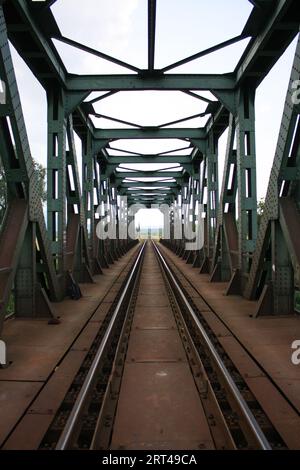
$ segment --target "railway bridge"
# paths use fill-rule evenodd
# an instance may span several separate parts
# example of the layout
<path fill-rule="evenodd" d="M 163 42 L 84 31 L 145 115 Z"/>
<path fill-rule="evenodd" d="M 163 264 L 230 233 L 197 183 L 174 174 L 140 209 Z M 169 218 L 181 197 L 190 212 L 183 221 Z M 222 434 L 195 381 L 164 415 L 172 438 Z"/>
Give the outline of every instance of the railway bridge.
<path fill-rule="evenodd" d="M 1 180 L 5 193 L 5 211 L 0 222 L 0 450 L 71 449 L 153 450 L 258 449 L 300 449 L 300 120 L 300 42 L 297 43 L 278 136 L 272 135 L 276 146 L 262 213 L 258 215 L 256 156 L 256 91 L 299 33 L 300 15 L 298 0 L 244 0 L 250 14 L 240 33 L 203 49 L 199 43 L 197 53 L 157 68 L 155 55 L 160 46 L 156 33 L 160 1 L 147 0 L 147 67 L 141 68 L 64 34 L 55 9 L 66 0 L 0 0 L 0 144 Z M 165 94 L 176 92 L 197 104 L 198 113 L 156 124 L 107 115 L 101 108 L 110 97 L 149 91 Z M 43 188 L 32 156 L 27 127 L 40 124 L 25 121 L 20 90 L 22 82 L 11 51 L 22 59 L 44 91 L 47 99 L 47 202 L 42 201 Z M 246 45 L 234 69 L 225 73 L 181 73 L 176 69 L 245 41 Z M 122 73 L 77 74 L 69 72 L 60 52 L 64 47 L 117 67 Z M 136 218 L 140 209 L 155 207 L 159 207 L 165 222 L 157 237 L 139 234 Z M 126 143 L 136 141 L 162 143 L 158 151 L 132 151 Z M 227 134 L 224 164 L 221 168 L 219 140 Z M 101 9 L 95 12 L 101 29 Z"/>

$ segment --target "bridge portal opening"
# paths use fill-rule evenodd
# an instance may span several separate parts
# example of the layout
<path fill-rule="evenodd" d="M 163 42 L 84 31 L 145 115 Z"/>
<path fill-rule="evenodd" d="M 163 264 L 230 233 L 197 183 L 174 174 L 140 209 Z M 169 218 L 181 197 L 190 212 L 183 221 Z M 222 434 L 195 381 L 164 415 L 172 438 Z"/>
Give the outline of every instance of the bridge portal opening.
<path fill-rule="evenodd" d="M 147 208 L 145 209 L 141 209 L 136 213 L 135 218 L 135 226 L 137 234 L 140 239 L 145 239 L 149 238 L 156 239 L 160 239 L 162 236 L 164 219 L 163 214 L 159 209 L 151 208 Z"/>

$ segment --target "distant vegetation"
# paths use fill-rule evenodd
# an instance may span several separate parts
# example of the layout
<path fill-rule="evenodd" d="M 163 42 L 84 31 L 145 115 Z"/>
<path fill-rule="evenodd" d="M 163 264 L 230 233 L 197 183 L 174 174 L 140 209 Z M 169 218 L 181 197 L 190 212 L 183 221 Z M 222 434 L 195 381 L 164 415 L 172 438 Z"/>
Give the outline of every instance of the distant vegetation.
<path fill-rule="evenodd" d="M 146 228 L 142 228 L 138 231 L 137 231 L 139 238 L 144 239 L 148 238 L 150 235 L 150 237 L 155 239 L 159 239 L 161 236 L 162 229 L 158 228 L 149 228 L 151 229 Z"/>
<path fill-rule="evenodd" d="M 3 218 L 7 204 L 7 188 L 5 174 L 1 159 L 0 160 L 0 225 Z M 38 176 L 38 180 L 40 188 L 40 194 L 43 202 L 45 202 L 47 197 L 45 179 L 46 181 L 46 169 L 39 163 L 34 160 L 34 168 Z"/>
<path fill-rule="evenodd" d="M 258 201 L 257 206 L 258 223 L 259 226 L 261 219 L 261 218 L 263 214 L 265 206 L 265 200 L 266 199 L 262 198 Z"/>
<path fill-rule="evenodd" d="M 2 222 L 4 216 L 7 205 L 7 187 L 4 169 L 0 158 L 0 229 Z M 45 202 L 47 197 L 45 180 L 46 176 L 46 169 L 42 165 L 35 161 L 34 162 L 34 168 L 38 176 L 38 180 L 40 188 L 40 194 L 43 202 Z M 14 296 L 13 291 L 10 296 L 6 311 L 6 316 L 10 315 L 14 313 Z"/>

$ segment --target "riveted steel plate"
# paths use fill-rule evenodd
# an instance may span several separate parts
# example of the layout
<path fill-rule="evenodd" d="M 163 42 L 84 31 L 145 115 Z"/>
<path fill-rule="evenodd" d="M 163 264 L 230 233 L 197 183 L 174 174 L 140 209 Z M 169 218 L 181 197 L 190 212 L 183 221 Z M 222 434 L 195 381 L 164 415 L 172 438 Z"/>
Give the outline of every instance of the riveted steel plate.
<path fill-rule="evenodd" d="M 186 361 L 186 356 L 181 340 L 177 331 L 173 330 L 152 330 L 133 330 L 130 339 L 127 355 L 126 362 L 139 362 L 170 361 L 175 362 L 182 361 Z"/>
<path fill-rule="evenodd" d="M 214 449 L 213 443 L 208 426 L 190 369 L 188 364 L 168 363 L 150 363 L 146 364 L 126 364 L 123 377 L 121 394 L 119 400 L 112 439 L 112 449 L 204 449 Z"/>
<path fill-rule="evenodd" d="M 167 329 L 176 328 L 176 324 L 172 312 L 171 307 L 159 307 L 155 308 L 146 306 L 144 307 L 136 307 L 135 312 L 132 328 L 135 329 Z"/>
<path fill-rule="evenodd" d="M 0 413 L 1 417 L 0 426 L 0 445 L 7 436 L 21 416 L 22 416 L 32 400 L 41 388 L 43 384 L 40 382 L 28 382 L 6 381 L 0 381 Z"/>

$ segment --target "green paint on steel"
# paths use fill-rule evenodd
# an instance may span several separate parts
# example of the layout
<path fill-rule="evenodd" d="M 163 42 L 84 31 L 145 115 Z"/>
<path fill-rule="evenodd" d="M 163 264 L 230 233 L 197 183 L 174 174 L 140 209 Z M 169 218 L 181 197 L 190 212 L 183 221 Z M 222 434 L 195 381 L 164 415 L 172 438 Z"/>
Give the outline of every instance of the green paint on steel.
<path fill-rule="evenodd" d="M 294 296 L 294 310 L 299 313 L 300 313 L 300 291 L 298 290 L 296 290 Z"/>
<path fill-rule="evenodd" d="M 100 202 L 109 200 L 114 213 L 118 215 L 117 194 L 127 194 L 129 201 L 151 202 L 188 202 L 196 212 L 196 201 L 203 204 L 206 215 L 206 244 L 200 255 L 207 260 L 206 269 L 213 271 L 220 264 L 226 278 L 236 267 L 241 275 L 240 292 L 253 299 L 261 289 L 261 272 L 273 288 L 273 307 L 277 313 L 287 304 L 287 311 L 293 303 L 294 286 L 299 287 L 299 261 L 291 237 L 292 228 L 283 213 L 280 201 L 282 194 L 295 205 L 299 205 L 299 127 L 297 123 L 298 107 L 291 105 L 291 89 L 287 95 L 286 105 L 268 191 L 265 213 L 261 220 L 260 234 L 257 238 L 255 123 L 255 90 L 299 31 L 299 22 L 289 20 L 295 17 L 295 1 L 257 0 L 240 35 L 172 63 L 159 70 L 155 69 L 156 35 L 156 0 L 148 0 L 148 69 L 144 70 L 86 45 L 62 36 L 50 7 L 56 1 L 36 2 L 14 0 L 1 3 L 1 77 L 7 85 L 9 102 L 1 105 L 2 116 L 11 118 L 16 150 L 15 155 L 6 120 L 2 120 L 1 156 L 7 182 L 9 200 L 22 197 L 28 206 L 28 229 L 23 251 L 13 267 L 16 272 L 18 261 L 20 269 L 15 278 L 19 295 L 17 306 L 25 299 L 19 281 L 25 272 L 23 268 L 30 257 L 31 273 L 26 278 L 31 289 L 37 284 L 35 266 L 47 278 L 45 285 L 51 298 L 58 298 L 56 269 L 61 279 L 65 269 L 67 223 L 77 204 L 80 221 L 80 250 L 76 255 L 80 262 L 89 264 L 90 254 L 94 258 L 99 251 L 110 259 L 116 259 L 120 240 L 111 240 L 100 248 L 95 241 L 95 210 Z M 173 128 L 172 124 L 188 121 L 191 117 L 172 120 L 160 126 L 142 126 L 112 117 L 113 121 L 130 124 L 132 128 L 110 129 L 97 128 L 90 117 L 96 114 L 93 104 L 121 91 L 139 91 L 144 90 L 179 91 L 206 103 L 206 109 L 196 116 L 211 115 L 203 128 Z M 9 39 L 46 91 L 48 100 L 47 233 L 36 191 L 28 142 L 7 42 L 5 18 L 15 18 L 8 25 Z M 182 65 L 244 39 L 251 39 L 234 72 L 223 74 L 190 74 L 164 73 Z M 53 47 L 52 37 L 102 59 L 115 63 L 132 71 L 126 74 L 92 75 L 75 75 L 69 73 Z M 187 155 L 176 155 L 177 150 L 146 155 L 120 150 L 118 155 L 109 156 L 111 142 L 120 139 L 181 139 Z M 152 171 L 118 172 L 117 165 L 141 163 L 181 164 L 184 170 Z M 218 177 L 218 140 L 229 125 L 229 136 L 223 182 L 219 198 Z M 82 189 L 81 193 L 74 141 L 75 132 L 82 142 Z M 226 224 L 230 218 L 237 237 L 236 246 L 230 248 Z M 35 262 L 34 239 L 39 237 L 44 263 Z M 291 79 L 299 81 L 299 44 Z M 164 179 L 173 178 L 177 181 L 139 182 L 134 179 L 157 177 Z M 104 96 L 84 102 L 90 92 L 105 91 Z M 184 253 L 184 240 L 171 242 L 178 253 Z M 201 97 L 196 91 L 211 91 L 217 101 Z M 280 30 L 280 44 L 273 39 Z M 229 179 L 231 167 L 234 171 L 230 188 Z M 34 302 L 32 296 L 29 312 L 34 310 Z M 234 138 L 238 149 L 233 149 Z M 271 257 L 265 257 L 268 249 Z"/>

